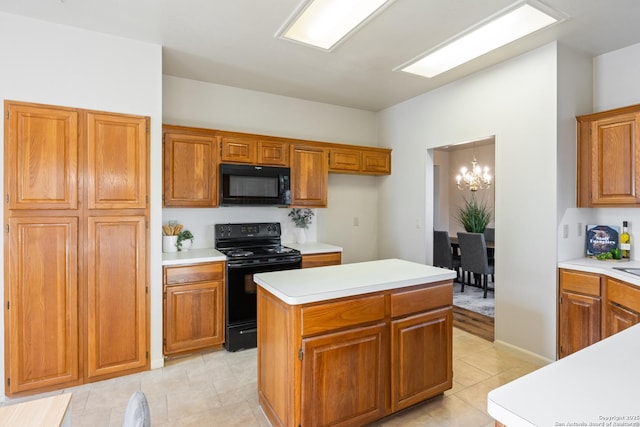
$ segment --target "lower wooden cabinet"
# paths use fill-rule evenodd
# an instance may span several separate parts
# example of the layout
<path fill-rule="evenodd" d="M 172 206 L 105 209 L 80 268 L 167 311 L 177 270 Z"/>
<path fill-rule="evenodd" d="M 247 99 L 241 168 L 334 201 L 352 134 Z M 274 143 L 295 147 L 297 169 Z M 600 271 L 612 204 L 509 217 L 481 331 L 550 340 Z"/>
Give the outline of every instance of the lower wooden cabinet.
<path fill-rule="evenodd" d="M 378 323 L 370 326 L 351 328 L 344 331 L 330 333 L 303 339 L 302 344 L 303 357 L 302 366 L 302 407 L 301 426 L 321 426 L 340 425 L 348 421 L 349 425 L 363 425 L 383 417 L 385 413 L 385 366 L 386 328 L 384 323 Z"/>
<path fill-rule="evenodd" d="M 304 255 L 302 257 L 302 262 L 301 267 L 304 268 L 318 267 L 322 266 L 337 265 L 341 264 L 341 252 L 333 252 L 329 253 L 324 253 Z"/>
<path fill-rule="evenodd" d="M 606 320 L 605 337 L 610 336 L 640 322 L 640 288 L 612 278 L 607 278 L 607 287 Z"/>
<path fill-rule="evenodd" d="M 559 347 L 558 356 L 561 358 L 634 325 L 640 323 L 640 287 L 603 275 L 570 270 L 560 269 L 559 274 L 560 282 L 558 343 Z"/>
<path fill-rule="evenodd" d="M 164 332 L 163 347 L 165 357 L 214 347 L 222 345 L 224 341 L 224 262 L 214 262 L 182 266 L 164 267 L 164 313 L 163 320 Z"/>
<path fill-rule="evenodd" d="M 564 357 L 601 340 L 601 310 L 602 304 L 601 275 L 565 270 L 560 270 L 559 327 L 559 358 Z"/>
<path fill-rule="evenodd" d="M 258 286 L 258 325 L 279 325 L 271 328 L 258 328 L 258 393 L 261 406 L 273 426 L 361 426 L 442 393 L 452 387 L 452 281 L 446 281 L 397 290 L 383 291 L 364 295 L 293 306 L 287 304 Z"/>

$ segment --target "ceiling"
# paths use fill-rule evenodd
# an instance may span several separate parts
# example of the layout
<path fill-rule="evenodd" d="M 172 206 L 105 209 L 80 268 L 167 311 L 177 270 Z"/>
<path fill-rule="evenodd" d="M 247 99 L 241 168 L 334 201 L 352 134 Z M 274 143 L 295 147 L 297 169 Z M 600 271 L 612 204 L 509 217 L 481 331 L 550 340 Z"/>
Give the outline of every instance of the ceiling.
<path fill-rule="evenodd" d="M 434 78 L 427 79 L 393 69 L 511 4 L 514 0 L 396 0 L 331 53 L 273 37 L 303 0 L 0 0 L 0 11 L 163 45 L 163 74 L 372 111 L 378 111 L 555 40 L 565 45 L 594 56 L 640 42 L 640 0 L 543 0 L 547 4 L 569 15 L 569 20 L 525 38 Z"/>

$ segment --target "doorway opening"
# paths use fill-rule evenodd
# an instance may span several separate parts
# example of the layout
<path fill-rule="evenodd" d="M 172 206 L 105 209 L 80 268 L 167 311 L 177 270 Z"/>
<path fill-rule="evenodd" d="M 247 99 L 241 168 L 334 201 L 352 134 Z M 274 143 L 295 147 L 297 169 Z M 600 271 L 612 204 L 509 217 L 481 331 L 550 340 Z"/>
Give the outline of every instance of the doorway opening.
<path fill-rule="evenodd" d="M 432 149 L 433 169 L 433 217 L 434 231 L 447 231 L 452 240 L 457 240 L 457 232 L 466 232 L 464 227 L 457 219 L 458 210 L 473 196 L 480 202 L 485 204 L 492 215 L 487 226 L 489 235 L 495 228 L 495 189 L 496 181 L 495 158 L 495 136 L 452 145 L 439 147 Z M 464 285 L 464 293 L 459 279 L 454 282 L 454 326 L 492 341 L 494 337 L 494 331 L 496 279 L 494 274 L 488 284 L 490 290 L 485 299 L 483 290 L 473 285 L 480 286 L 479 280 L 468 279 L 473 286 Z M 463 167 L 470 169 L 474 158 L 481 167 L 488 166 L 493 181 L 489 188 L 472 191 L 466 188 L 460 189 L 455 178 Z M 489 256 L 495 253 L 488 251 Z"/>

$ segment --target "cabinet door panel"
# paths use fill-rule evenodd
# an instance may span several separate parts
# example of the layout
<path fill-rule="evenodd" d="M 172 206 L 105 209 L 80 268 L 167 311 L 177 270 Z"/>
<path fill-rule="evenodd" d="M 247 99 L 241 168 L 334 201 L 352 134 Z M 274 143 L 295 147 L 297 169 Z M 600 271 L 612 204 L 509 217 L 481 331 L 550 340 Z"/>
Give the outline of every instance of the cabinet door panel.
<path fill-rule="evenodd" d="M 221 161 L 224 162 L 247 163 L 256 163 L 256 151 L 257 144 L 256 140 L 236 137 L 230 137 L 226 136 L 221 138 Z"/>
<path fill-rule="evenodd" d="M 640 127 L 639 114 L 630 114 L 614 118 L 598 120 L 592 123 L 591 132 L 595 139 L 592 147 L 593 165 L 592 201 L 593 205 L 606 204 L 633 204 L 640 203 L 639 189 L 635 171 L 639 164 L 638 159 L 640 149 L 638 142 Z"/>
<path fill-rule="evenodd" d="M 88 222 L 88 365 L 88 377 L 92 378 L 133 369 L 141 370 L 147 366 L 147 339 L 148 317 L 146 285 L 147 270 L 146 263 L 146 222 L 144 216 L 112 216 L 108 217 L 89 217 Z"/>
<path fill-rule="evenodd" d="M 217 175 L 215 157 L 217 138 L 210 136 L 176 134 L 166 133 L 164 144 L 164 206 L 198 206 L 215 207 L 217 203 Z"/>
<path fill-rule="evenodd" d="M 328 173 L 328 166 L 327 153 L 323 148 L 312 147 L 296 146 L 292 147 L 291 162 L 291 206 L 300 206 L 326 207 L 327 203 Z"/>
<path fill-rule="evenodd" d="M 386 153 L 370 151 L 365 150 L 362 154 L 362 170 L 364 173 L 379 174 L 391 174 L 391 164 L 390 153 Z"/>
<path fill-rule="evenodd" d="M 341 264 L 341 252 L 335 252 L 331 253 L 327 253 L 306 255 L 302 255 L 302 268 L 308 268 Z"/>
<path fill-rule="evenodd" d="M 6 295 L 10 306 L 6 316 L 7 351 L 6 370 L 10 383 L 7 387 L 7 394 L 55 386 L 70 385 L 79 382 L 78 306 L 78 219 L 73 217 L 28 217 L 30 218 L 10 218 L 10 240 L 7 252 L 9 270 Z"/>
<path fill-rule="evenodd" d="M 452 309 L 447 308 L 400 319 L 392 322 L 391 327 L 391 397 L 392 411 L 399 410 L 441 393 L 452 387 L 453 370 L 452 365 Z"/>
<path fill-rule="evenodd" d="M 563 291 L 561 294 L 559 334 L 560 338 L 560 358 L 564 357 L 588 346 L 600 340 L 601 338 L 601 298 L 583 295 Z"/>
<path fill-rule="evenodd" d="M 627 308 L 609 302 L 607 305 L 606 333 L 606 337 L 608 337 L 639 323 L 640 323 L 640 314 L 630 310 Z"/>
<path fill-rule="evenodd" d="M 5 130 L 6 140 L 5 163 L 7 181 L 6 186 L 9 197 L 9 209 L 77 209 L 78 191 L 77 175 L 78 171 L 78 111 L 58 107 L 34 106 L 26 104 L 12 104 L 7 102 L 5 107 L 9 115 L 9 122 Z"/>
<path fill-rule="evenodd" d="M 148 182 L 148 141 L 147 132 L 148 120 L 144 117 L 89 112 L 87 116 L 88 160 L 87 171 L 87 192 L 89 209 L 143 209 L 147 206 Z"/>
<path fill-rule="evenodd" d="M 362 425 L 382 417 L 384 413 L 386 366 L 384 347 L 386 343 L 384 323 L 371 326 L 351 329 L 343 332 L 323 335 L 303 340 L 302 395 L 302 414 L 301 425 L 320 426 Z"/>
<path fill-rule="evenodd" d="M 263 165 L 282 166 L 284 167 L 289 166 L 289 145 L 283 142 L 263 141 L 257 141 L 257 163 Z"/>
<path fill-rule="evenodd" d="M 223 326 L 224 318 L 222 312 L 224 299 L 222 294 L 224 287 L 223 282 L 204 282 L 204 283 L 167 286 L 166 291 L 165 324 L 165 354 L 175 353 L 190 350 L 203 348 L 220 344 L 224 341 L 224 330 Z"/>

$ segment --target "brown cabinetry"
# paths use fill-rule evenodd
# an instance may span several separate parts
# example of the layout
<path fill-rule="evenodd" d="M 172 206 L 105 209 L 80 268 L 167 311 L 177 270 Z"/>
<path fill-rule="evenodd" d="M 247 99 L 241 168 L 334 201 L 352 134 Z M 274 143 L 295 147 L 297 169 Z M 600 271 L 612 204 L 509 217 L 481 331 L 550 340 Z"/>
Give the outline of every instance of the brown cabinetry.
<path fill-rule="evenodd" d="M 318 267 L 323 266 L 336 265 L 341 264 L 341 252 L 333 252 L 329 253 L 324 253 L 304 255 L 302 257 L 302 262 L 301 267 L 304 268 Z"/>
<path fill-rule="evenodd" d="M 221 162 L 226 163 L 255 163 L 257 158 L 257 141 L 254 139 L 240 137 L 226 136 L 221 136 Z"/>
<path fill-rule="evenodd" d="M 5 334 L 7 338 L 6 394 L 41 391 L 63 387 L 148 369 L 148 262 L 147 258 L 148 222 L 148 118 L 60 107 L 5 101 L 5 179 L 7 232 L 5 239 L 5 287 L 6 291 Z"/>
<path fill-rule="evenodd" d="M 567 270 L 560 270 L 559 327 L 559 358 L 564 357 L 601 340 L 601 320 L 602 298 L 601 279 L 600 275 Z"/>
<path fill-rule="evenodd" d="M 219 262 L 179 266 L 164 266 L 164 318 L 163 327 L 164 333 L 163 346 L 165 356 L 169 356 L 219 346 L 224 343 L 224 262 Z"/>
<path fill-rule="evenodd" d="M 257 140 L 257 164 L 262 165 L 278 166 L 285 167 L 289 166 L 289 144 L 284 142 Z"/>
<path fill-rule="evenodd" d="M 635 173 L 640 166 L 640 105 L 636 105 L 577 117 L 578 149 L 577 207 L 602 206 L 634 206 L 640 204 L 640 174 Z"/>
<path fill-rule="evenodd" d="M 343 148 L 331 147 L 329 150 L 329 172 L 362 174 L 379 175 L 390 174 L 390 150 L 384 149 L 352 148 Z"/>
<path fill-rule="evenodd" d="M 606 321 L 605 337 L 610 336 L 640 322 L 640 289 L 637 287 L 612 278 L 607 278 Z"/>
<path fill-rule="evenodd" d="M 164 187 L 163 196 L 163 203 L 165 207 L 177 207 L 181 206 L 196 207 L 216 207 L 218 203 L 217 173 L 217 154 L 218 138 L 213 136 L 174 130 L 166 129 L 163 138 Z"/>
<path fill-rule="evenodd" d="M 414 287 L 295 306 L 289 305 L 258 286 L 258 324 L 279 324 L 280 328 L 258 328 L 258 384 L 260 404 L 273 425 L 363 425 L 441 393 L 452 387 L 452 282 L 438 282 Z"/>
<path fill-rule="evenodd" d="M 319 147 L 298 145 L 291 147 L 291 206 L 312 207 L 327 207 L 328 171 L 328 167 L 327 150 Z"/>

